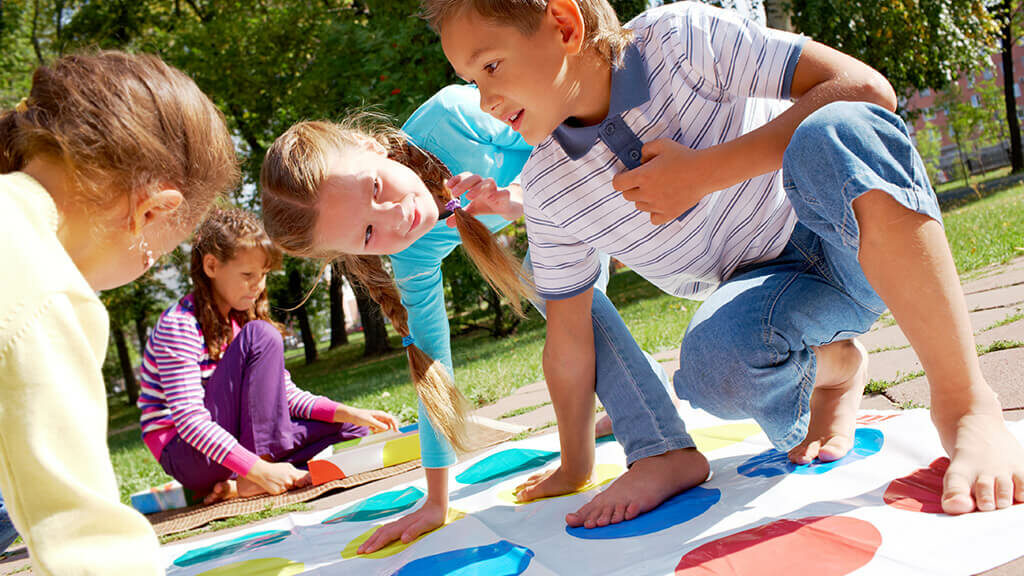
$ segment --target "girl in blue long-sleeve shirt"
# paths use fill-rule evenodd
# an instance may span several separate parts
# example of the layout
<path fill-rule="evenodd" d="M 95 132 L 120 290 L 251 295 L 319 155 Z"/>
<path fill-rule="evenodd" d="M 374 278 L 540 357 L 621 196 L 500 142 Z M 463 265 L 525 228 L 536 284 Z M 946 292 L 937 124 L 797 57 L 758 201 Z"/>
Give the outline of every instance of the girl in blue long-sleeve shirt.
<path fill-rule="evenodd" d="M 448 508 L 447 468 L 457 461 L 451 444 L 459 444 L 459 392 L 448 384 L 426 385 L 425 380 L 449 381 L 453 370 L 441 270 L 441 261 L 468 237 L 481 232 L 495 233 L 523 214 L 518 176 L 532 149 L 510 127 L 480 111 L 478 92 L 471 86 L 449 86 L 432 97 L 409 118 L 401 132 L 319 122 L 300 123 L 278 138 L 267 154 L 261 175 L 263 214 L 267 231 L 286 251 L 300 256 L 343 259 L 351 272 L 362 278 L 407 345 L 420 399 L 420 432 L 422 460 L 428 484 L 427 501 L 421 508 L 399 520 L 385 525 L 360 548 L 361 553 L 371 552 L 398 538 L 407 542 L 443 523 Z M 658 376 L 602 291 L 595 291 L 593 313 L 595 327 L 596 391 L 608 411 L 629 463 L 693 445 Z M 515 304 L 529 292 L 520 281 L 518 267 L 488 237 L 465 241 L 465 248 L 486 278 Z M 390 255 L 394 284 L 377 255 Z M 483 226 L 474 233 L 465 230 L 474 216 Z M 420 353 L 441 364 L 428 370 Z"/>

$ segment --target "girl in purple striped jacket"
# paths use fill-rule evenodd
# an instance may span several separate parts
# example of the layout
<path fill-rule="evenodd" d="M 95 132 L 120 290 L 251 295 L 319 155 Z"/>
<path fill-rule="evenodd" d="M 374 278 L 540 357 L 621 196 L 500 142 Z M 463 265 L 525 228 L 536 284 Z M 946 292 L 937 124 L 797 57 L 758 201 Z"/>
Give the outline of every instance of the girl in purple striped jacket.
<path fill-rule="evenodd" d="M 164 312 L 148 340 L 142 361 L 142 388 L 139 400 L 143 440 L 168 474 L 210 503 L 225 498 L 265 493 L 276 494 L 310 483 L 306 462 L 332 444 L 380 430 L 397 429 L 396 419 L 384 412 L 354 408 L 296 388 L 285 368 L 280 327 L 271 319 L 265 285 L 266 273 L 280 265 L 281 255 L 256 218 L 240 210 L 217 210 L 200 226 L 192 246 L 191 265 L 193 291 Z"/>

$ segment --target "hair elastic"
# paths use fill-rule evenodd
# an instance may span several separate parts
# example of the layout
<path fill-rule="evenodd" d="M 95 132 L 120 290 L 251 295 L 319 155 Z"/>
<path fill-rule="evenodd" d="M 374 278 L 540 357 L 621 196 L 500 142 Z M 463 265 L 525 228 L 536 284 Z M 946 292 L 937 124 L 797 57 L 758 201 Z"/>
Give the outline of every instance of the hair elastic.
<path fill-rule="evenodd" d="M 411 335 L 407 335 L 402 337 L 402 343 L 403 347 L 408 347 L 414 344 L 415 343 L 415 339 Z"/>
<path fill-rule="evenodd" d="M 448 211 L 453 212 L 457 209 L 461 208 L 461 201 L 459 197 L 454 197 L 445 204 L 445 209 Z"/>

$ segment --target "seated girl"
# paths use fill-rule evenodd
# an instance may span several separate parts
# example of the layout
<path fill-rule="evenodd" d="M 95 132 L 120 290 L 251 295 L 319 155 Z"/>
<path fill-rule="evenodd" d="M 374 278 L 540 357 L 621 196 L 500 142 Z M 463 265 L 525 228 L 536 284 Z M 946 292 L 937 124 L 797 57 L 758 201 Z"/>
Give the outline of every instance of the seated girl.
<path fill-rule="evenodd" d="M 281 256 L 255 217 L 239 210 L 215 210 L 198 228 L 190 254 L 193 290 L 164 312 L 148 339 L 142 363 L 140 405 L 143 440 L 166 472 L 188 489 L 205 496 L 207 503 L 230 497 L 281 493 L 291 488 L 309 485 L 306 463 L 328 446 L 375 431 L 398 428 L 395 419 L 384 412 L 354 408 L 296 388 L 284 366 L 283 343 L 279 325 L 271 319 L 265 284 L 267 272 L 279 266 Z"/>
<path fill-rule="evenodd" d="M 385 525 L 360 547 L 359 553 L 370 553 L 399 538 L 406 542 L 441 525 L 448 509 L 447 468 L 456 462 L 454 448 L 462 447 L 462 398 L 451 382 L 452 360 L 441 270 L 441 261 L 461 243 L 485 278 L 518 309 L 520 298 L 533 296 L 522 280 L 520 265 L 496 244 L 491 235 L 522 215 L 522 190 L 515 182 L 532 149 L 510 127 L 481 111 L 477 90 L 469 86 L 449 86 L 420 106 L 400 132 L 387 126 L 306 122 L 293 126 L 270 147 L 261 172 L 263 215 L 269 235 L 290 254 L 327 260 L 340 257 L 350 273 L 360 278 L 405 341 L 420 402 L 421 453 L 429 491 L 425 504 L 411 514 Z M 595 290 L 593 307 L 596 389 L 607 410 L 630 463 L 692 445 L 661 380 L 631 336 L 609 300 L 600 290 Z M 381 255 L 388 255 L 397 285 L 382 264 Z M 519 494 L 526 500 L 537 494 Z M 588 447 L 593 456 L 593 438 Z"/>

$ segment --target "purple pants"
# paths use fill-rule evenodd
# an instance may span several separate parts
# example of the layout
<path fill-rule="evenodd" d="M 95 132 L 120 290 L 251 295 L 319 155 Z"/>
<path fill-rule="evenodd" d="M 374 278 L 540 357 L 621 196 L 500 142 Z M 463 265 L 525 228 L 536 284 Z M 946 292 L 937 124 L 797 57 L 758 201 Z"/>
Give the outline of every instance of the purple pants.
<path fill-rule="evenodd" d="M 253 321 L 246 324 L 229 345 L 205 386 L 205 405 L 214 421 L 239 441 L 241 445 L 259 456 L 269 455 L 271 462 L 289 462 L 300 468 L 306 468 L 306 463 L 325 448 L 339 442 L 368 435 L 368 428 L 347 423 L 333 423 L 293 418 L 290 414 L 285 387 L 283 345 L 280 333 L 269 322 Z M 164 448 L 160 457 L 160 463 L 164 470 L 188 489 L 204 495 L 216 484 L 231 477 L 234 472 L 204 455 L 177 434 Z"/>

